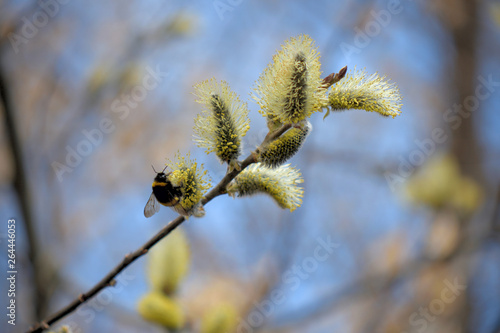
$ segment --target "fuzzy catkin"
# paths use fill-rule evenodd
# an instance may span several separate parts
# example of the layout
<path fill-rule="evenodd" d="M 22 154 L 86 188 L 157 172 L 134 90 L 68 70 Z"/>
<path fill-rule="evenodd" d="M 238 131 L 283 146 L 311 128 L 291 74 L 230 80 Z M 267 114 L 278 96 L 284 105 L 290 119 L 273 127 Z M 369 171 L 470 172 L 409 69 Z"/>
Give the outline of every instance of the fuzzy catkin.
<path fill-rule="evenodd" d="M 389 82 L 385 77 L 381 77 L 376 74 L 368 75 L 364 70 L 358 71 L 354 71 L 332 86 L 328 98 L 328 104 L 332 111 L 336 111 L 350 109 L 362 109 L 369 112 L 376 112 L 384 116 L 392 116 L 393 118 L 401 114 L 401 98 L 397 86 Z"/>
<path fill-rule="evenodd" d="M 191 215 L 198 217 L 204 216 L 204 210 L 200 203 L 200 201 L 206 191 L 210 186 L 210 182 L 205 179 L 206 173 L 203 169 L 203 165 L 200 166 L 195 162 L 189 159 L 190 156 L 184 157 L 177 155 L 175 162 L 171 162 L 169 165 L 173 170 L 169 177 L 169 179 L 175 187 L 180 187 L 182 194 L 180 202 L 172 208 L 180 214 L 187 217 Z"/>
<path fill-rule="evenodd" d="M 296 185 L 303 182 L 300 172 L 296 169 L 287 164 L 274 169 L 267 168 L 259 163 L 257 163 L 248 167 L 239 174 L 229 185 L 227 189 L 228 194 L 233 197 L 237 195 L 238 197 L 249 196 L 261 193 L 267 194 L 273 198 L 279 207 L 293 211 L 302 204 L 303 188 Z"/>
<path fill-rule="evenodd" d="M 307 80 L 308 71 L 307 67 L 306 58 L 303 52 L 299 52 L 295 57 L 287 93 L 284 97 L 283 108 L 282 112 L 287 119 L 300 119 L 303 115 L 308 107 L 307 103 L 312 103 L 307 97 L 307 89 L 308 85 Z"/>
<path fill-rule="evenodd" d="M 211 98 L 211 103 L 213 115 L 216 123 L 215 133 L 216 143 L 216 154 L 220 160 L 228 163 L 233 160 L 238 158 L 241 152 L 241 139 L 238 134 L 236 127 L 230 113 L 227 105 L 219 95 L 213 94 Z"/>
<path fill-rule="evenodd" d="M 264 116 L 278 119 L 283 124 L 297 124 L 310 117 L 312 113 L 320 110 L 326 102 L 325 90 L 321 88 L 322 84 L 319 58 L 319 54 L 313 40 L 308 35 L 300 35 L 285 42 L 282 49 L 273 56 L 273 60 L 264 71 L 255 87 L 253 97 L 261 108 L 260 112 Z"/>
<path fill-rule="evenodd" d="M 206 149 L 206 153 L 214 152 L 222 163 L 227 163 L 232 167 L 237 167 L 236 162 L 241 152 L 242 140 L 249 128 L 248 108 L 245 103 L 241 102 L 236 94 L 230 90 L 229 85 L 224 81 L 218 82 L 213 79 L 202 82 L 195 86 L 196 90 L 197 102 L 204 105 L 204 111 L 195 118 L 194 132 L 195 132 L 194 140 L 198 146 Z"/>
<path fill-rule="evenodd" d="M 262 148 L 258 156 L 258 161 L 262 163 L 265 167 L 275 168 L 281 165 L 291 158 L 299 151 L 306 139 L 312 128 L 311 124 L 308 122 L 301 128 L 293 127 L 278 138 Z"/>

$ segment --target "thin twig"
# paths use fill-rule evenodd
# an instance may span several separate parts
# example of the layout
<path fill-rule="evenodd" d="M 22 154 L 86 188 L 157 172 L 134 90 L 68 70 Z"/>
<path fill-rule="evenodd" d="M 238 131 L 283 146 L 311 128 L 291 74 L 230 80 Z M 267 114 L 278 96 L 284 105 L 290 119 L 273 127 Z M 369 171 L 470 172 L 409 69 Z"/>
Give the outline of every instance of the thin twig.
<path fill-rule="evenodd" d="M 183 216 L 178 216 L 177 218 L 171 221 L 152 238 L 145 243 L 145 244 L 135 251 L 125 256 L 122 261 L 91 289 L 87 292 L 80 295 L 68 305 L 59 311 L 50 316 L 41 322 L 30 328 L 28 332 L 41 332 L 46 329 L 55 322 L 69 314 L 78 308 L 82 304 L 94 296 L 100 291 L 106 287 L 114 285 L 114 278 L 124 269 L 137 259 L 145 254 L 158 242 L 171 232 L 185 220 Z"/>
<path fill-rule="evenodd" d="M 263 146 L 279 137 L 285 132 L 293 126 L 290 124 L 286 124 L 277 130 L 273 132 L 269 132 L 266 136 L 261 146 Z"/>
<path fill-rule="evenodd" d="M 154 236 L 138 249 L 131 253 L 126 255 L 120 263 L 114 268 L 90 290 L 80 295 L 68 305 L 44 320 L 36 324 L 29 329 L 27 333 L 41 332 L 57 321 L 76 310 L 81 305 L 105 288 L 115 284 L 114 278 L 122 271 L 137 259 L 144 255 L 156 244 L 182 223 L 186 219 L 182 216 L 179 216 L 170 222 Z M 247 158 L 240 163 L 240 170 L 233 169 L 226 174 L 217 185 L 213 187 L 201 201 L 203 206 L 219 195 L 226 193 L 226 186 L 243 170 L 249 165 L 256 162 L 253 152 Z M 282 128 L 272 133 L 273 140 L 290 128 L 290 125 L 283 125 Z M 263 143 L 270 139 L 266 136 Z"/>

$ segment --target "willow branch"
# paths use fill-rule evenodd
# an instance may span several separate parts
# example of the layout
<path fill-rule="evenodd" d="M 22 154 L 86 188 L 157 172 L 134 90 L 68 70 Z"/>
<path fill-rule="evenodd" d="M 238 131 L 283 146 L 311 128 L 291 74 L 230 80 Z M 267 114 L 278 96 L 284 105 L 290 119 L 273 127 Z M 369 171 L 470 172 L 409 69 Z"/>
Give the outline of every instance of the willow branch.
<path fill-rule="evenodd" d="M 88 291 L 79 295 L 78 297 L 65 307 L 30 328 L 26 333 L 37 333 L 49 328 L 52 324 L 73 312 L 81 305 L 93 297 L 102 290 L 110 286 L 114 286 L 116 282 L 115 277 L 132 263 L 136 260 L 144 255 L 157 243 L 173 231 L 177 227 L 185 221 L 184 216 L 179 216 L 171 221 L 141 247 L 133 252 L 126 255 L 119 264 L 115 267 L 93 287 Z M 205 205 L 219 195 L 225 194 L 227 185 L 242 171 L 251 164 L 257 162 L 255 158 L 255 153 L 252 153 L 240 163 L 240 170 L 233 169 L 227 172 L 217 185 L 213 187 L 201 201 L 203 205 Z M 289 129 L 291 125 L 284 125 L 270 135 L 268 134 L 264 140 L 263 144 L 275 139 Z"/>
<path fill-rule="evenodd" d="M 263 146 L 279 137 L 292 127 L 292 125 L 290 124 L 286 124 L 277 130 L 273 132 L 269 132 L 266 136 L 261 146 Z"/>
<path fill-rule="evenodd" d="M 74 311 L 81 305 L 93 297 L 102 290 L 110 286 L 114 286 L 116 276 L 137 259 L 144 255 L 157 243 L 165 237 L 183 222 L 186 220 L 183 216 L 179 216 L 171 221 L 155 235 L 137 250 L 125 256 L 121 262 L 93 287 L 88 291 L 80 295 L 68 305 L 39 323 L 37 323 L 28 330 L 27 333 L 41 332 L 57 321 L 68 315 Z M 240 162 L 240 168 L 229 170 L 216 186 L 214 186 L 200 202 L 205 205 L 219 195 L 226 194 L 226 187 L 235 177 L 249 165 L 257 162 L 256 157 L 257 152 L 252 152 L 247 158 Z M 267 134 L 262 143 L 261 146 L 265 145 L 279 137 L 292 127 L 290 124 L 286 124 L 277 130 Z M 331 77 L 328 81 L 332 81 Z M 345 68 L 343 70 L 345 75 Z"/>
<path fill-rule="evenodd" d="M 122 271 L 133 262 L 145 254 L 157 243 L 177 227 L 185 220 L 183 216 L 178 216 L 177 218 L 171 221 L 154 236 L 137 250 L 125 256 L 121 262 L 102 279 L 91 289 L 85 293 L 81 294 L 67 306 L 47 318 L 41 322 L 30 328 L 28 332 L 41 332 L 60 319 L 73 312 L 82 304 L 91 298 L 95 296 L 98 292 L 107 287 L 116 285 L 114 278 Z"/>

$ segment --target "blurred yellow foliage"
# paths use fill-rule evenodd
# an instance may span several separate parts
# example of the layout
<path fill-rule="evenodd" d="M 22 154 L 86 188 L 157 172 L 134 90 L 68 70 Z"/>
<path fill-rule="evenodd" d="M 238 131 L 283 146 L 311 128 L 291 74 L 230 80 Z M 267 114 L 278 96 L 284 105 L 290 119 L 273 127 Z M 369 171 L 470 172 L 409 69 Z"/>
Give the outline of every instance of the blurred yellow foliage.
<path fill-rule="evenodd" d="M 141 81 L 144 74 L 143 68 L 147 65 L 140 66 L 142 65 L 135 63 L 130 63 L 122 69 L 119 75 L 119 86 L 121 91 L 128 89 L 133 86 L 141 84 Z"/>
<path fill-rule="evenodd" d="M 454 157 L 446 154 L 439 154 L 432 157 L 411 177 L 406 186 L 406 193 L 411 202 L 425 204 L 437 209 L 447 206 L 451 206 L 463 213 L 471 213 L 478 207 L 482 200 L 482 191 L 479 185 L 471 179 L 461 175 L 458 164 Z"/>
<path fill-rule="evenodd" d="M 108 66 L 103 64 L 95 67 L 94 68 L 87 82 L 87 87 L 90 93 L 95 93 L 103 88 L 109 81 L 110 74 L 111 74 Z"/>
<path fill-rule="evenodd" d="M 238 313 L 234 306 L 227 304 L 222 304 L 215 307 L 210 308 L 204 315 L 202 321 L 201 329 L 201 333 L 229 333 L 234 331 L 238 322 Z"/>
<path fill-rule="evenodd" d="M 459 208 L 464 211 L 469 213 L 474 211 L 478 207 L 482 200 L 482 191 L 478 184 L 473 180 L 465 177 L 457 180 L 457 186 L 456 190 L 451 198 L 451 204 L 455 207 Z"/>
<path fill-rule="evenodd" d="M 157 323 L 169 329 L 179 329 L 183 327 L 185 322 L 184 314 L 180 306 L 176 301 L 157 291 L 153 291 L 143 296 L 138 304 L 138 311 L 144 319 Z"/>
<path fill-rule="evenodd" d="M 175 292 L 180 282 L 186 275 L 190 261 L 190 255 L 189 246 L 184 232 L 180 229 L 176 229 L 167 237 L 158 243 L 151 251 L 149 257 L 147 273 L 150 283 L 154 289 L 169 295 Z"/>
<path fill-rule="evenodd" d="M 183 36 L 190 35 L 194 31 L 197 18 L 195 15 L 187 12 L 178 12 L 165 26 L 165 32 L 171 34 Z"/>
<path fill-rule="evenodd" d="M 254 295 L 258 292 L 254 288 L 253 284 L 247 284 L 231 276 L 227 276 L 221 274 L 214 276 L 203 276 L 203 282 L 192 288 L 188 289 L 182 299 L 182 303 L 185 308 L 189 309 L 188 315 L 192 321 L 197 321 L 201 318 L 204 318 L 208 310 L 217 308 L 229 304 L 240 314 L 244 312 L 247 305 L 249 295 Z"/>

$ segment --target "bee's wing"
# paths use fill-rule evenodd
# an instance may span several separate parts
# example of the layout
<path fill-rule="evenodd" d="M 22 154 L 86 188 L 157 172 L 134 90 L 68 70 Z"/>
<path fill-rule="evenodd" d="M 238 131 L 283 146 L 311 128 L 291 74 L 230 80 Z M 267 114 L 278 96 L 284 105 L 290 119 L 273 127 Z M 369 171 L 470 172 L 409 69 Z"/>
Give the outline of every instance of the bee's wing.
<path fill-rule="evenodd" d="M 144 209 L 144 215 L 147 219 L 148 218 L 152 216 L 159 211 L 160 207 L 160 205 L 155 196 L 154 193 L 152 193 Z"/>

